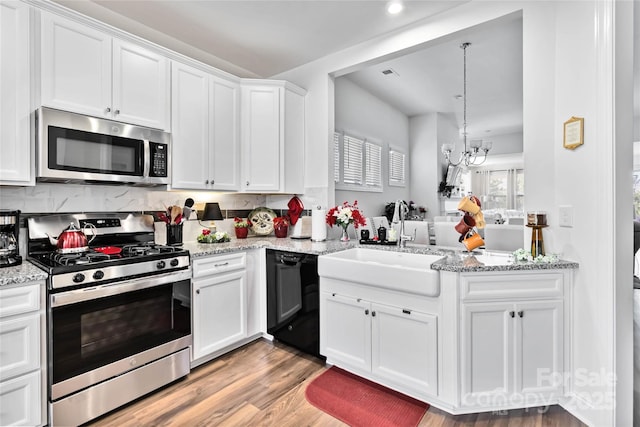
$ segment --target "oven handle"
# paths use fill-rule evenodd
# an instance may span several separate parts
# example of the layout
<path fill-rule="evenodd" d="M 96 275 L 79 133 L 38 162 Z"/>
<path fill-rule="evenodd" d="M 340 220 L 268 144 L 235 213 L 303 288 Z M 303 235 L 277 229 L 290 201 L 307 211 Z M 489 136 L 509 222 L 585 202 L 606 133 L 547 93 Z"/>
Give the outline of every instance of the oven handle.
<path fill-rule="evenodd" d="M 145 277 L 84 288 L 52 294 L 50 296 L 51 308 L 58 307 L 100 298 L 153 287 L 170 283 L 191 279 L 191 268 L 188 269 L 152 276 Z"/>

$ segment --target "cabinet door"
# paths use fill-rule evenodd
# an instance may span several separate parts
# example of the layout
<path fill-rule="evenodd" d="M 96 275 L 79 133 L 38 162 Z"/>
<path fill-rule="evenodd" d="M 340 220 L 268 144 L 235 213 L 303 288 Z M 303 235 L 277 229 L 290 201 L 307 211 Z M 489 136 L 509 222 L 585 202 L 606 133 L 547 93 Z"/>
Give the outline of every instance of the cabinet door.
<path fill-rule="evenodd" d="M 32 177 L 32 165 L 33 151 L 30 135 L 30 116 L 31 112 L 30 99 L 30 83 L 29 16 L 30 6 L 18 1 L 0 1 L 0 95 L 0 152 L 0 184 L 34 185 L 35 181 Z"/>
<path fill-rule="evenodd" d="M 209 174 L 209 92 L 209 75 L 192 67 L 174 62 L 172 74 L 172 187 L 184 189 L 210 189 L 210 182 L 213 178 Z"/>
<path fill-rule="evenodd" d="M 193 356 L 194 360 L 220 350 L 241 340 L 246 337 L 246 272 L 242 270 L 193 281 Z"/>
<path fill-rule="evenodd" d="M 476 303 L 462 305 L 461 368 L 461 388 L 462 406 L 474 406 L 496 402 L 485 400 L 493 396 L 505 396 L 512 391 L 513 365 L 513 336 L 514 320 L 510 314 L 515 311 L 512 303 Z"/>
<path fill-rule="evenodd" d="M 412 389 L 418 393 L 438 394 L 437 381 L 437 357 L 438 353 L 437 324 L 437 316 L 376 304 L 372 304 L 372 372 L 402 387 Z"/>
<path fill-rule="evenodd" d="M 36 370 L 40 369 L 40 313 L 35 313 L 11 318 L 0 321 L 0 360 L 0 380 L 4 380 Z"/>
<path fill-rule="evenodd" d="M 212 188 L 222 190 L 236 190 L 240 188 L 239 182 L 240 176 L 240 155 L 239 123 L 240 105 L 239 100 L 240 92 L 238 84 L 212 76 L 211 80 L 210 119 L 210 133 L 211 137 L 210 146 L 212 153 L 211 158 L 212 176 Z"/>
<path fill-rule="evenodd" d="M 563 306 L 561 300 L 552 300 L 550 301 L 542 301 L 522 302 L 516 304 L 516 341 L 515 358 L 516 362 L 515 373 L 515 391 L 525 395 L 529 393 L 536 396 L 542 393 L 562 393 L 562 383 L 559 379 L 563 372 Z"/>
<path fill-rule="evenodd" d="M 321 295 L 320 328 L 321 333 L 320 340 L 321 353 L 338 366 L 346 366 L 368 371 L 371 369 L 371 309 L 369 303 L 352 297 L 343 296 L 332 293 L 323 292 Z"/>
<path fill-rule="evenodd" d="M 244 181 L 243 189 L 247 191 L 280 191 L 280 177 L 281 167 L 280 160 L 281 146 L 281 110 L 280 94 L 282 89 L 278 87 L 262 86 L 242 86 L 242 128 L 243 154 L 245 158 L 244 169 Z"/>
<path fill-rule="evenodd" d="M 41 413 L 41 375 L 39 370 L 7 381 L 0 382 L 0 425 L 3 426 L 35 426 L 43 424 Z"/>
<path fill-rule="evenodd" d="M 41 53 L 42 105 L 95 116 L 111 118 L 111 84 L 112 80 L 111 37 L 101 32 L 66 19 L 42 12 L 41 43 Z"/>
<path fill-rule="evenodd" d="M 169 93 L 170 83 L 169 79 L 170 67 L 169 61 L 161 55 L 152 52 L 139 46 L 116 39 L 113 39 L 113 118 L 116 120 L 164 130 L 169 128 Z"/>

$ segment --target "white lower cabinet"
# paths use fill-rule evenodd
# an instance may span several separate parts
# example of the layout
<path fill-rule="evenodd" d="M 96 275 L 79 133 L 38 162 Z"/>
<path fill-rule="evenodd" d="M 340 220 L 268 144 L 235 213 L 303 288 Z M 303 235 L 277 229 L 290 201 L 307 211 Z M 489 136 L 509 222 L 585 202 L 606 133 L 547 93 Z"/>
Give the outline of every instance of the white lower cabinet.
<path fill-rule="evenodd" d="M 45 395 L 44 343 L 43 338 L 44 308 L 41 302 L 44 284 L 34 283 L 0 290 L 0 426 L 37 426 L 46 424 Z"/>
<path fill-rule="evenodd" d="M 562 376 L 563 368 L 564 327 L 563 300 L 558 298 L 540 299 L 511 299 L 500 301 L 494 292 L 504 286 L 504 294 L 508 297 L 511 285 L 502 278 L 493 282 L 492 295 L 483 300 L 474 296 L 473 302 L 461 302 L 461 342 L 460 361 L 461 383 L 460 397 L 462 407 L 505 408 L 527 407 L 555 403 L 563 392 Z M 529 291 L 524 285 L 520 287 L 519 292 Z M 540 289 L 530 288 L 539 293 Z"/>
<path fill-rule="evenodd" d="M 234 253 L 197 259 L 193 262 L 192 309 L 193 361 L 192 366 L 202 363 L 214 357 L 227 348 L 241 341 L 247 337 L 247 288 L 246 257 L 245 253 Z"/>
<path fill-rule="evenodd" d="M 380 381 L 399 390 L 418 395 L 430 394 L 435 396 L 438 392 L 437 383 L 437 316 L 399 307 L 368 301 L 363 299 L 330 292 L 321 292 L 321 354 L 325 355 L 330 362 L 346 369 L 353 369 L 357 373 L 370 373 L 372 379 Z"/>

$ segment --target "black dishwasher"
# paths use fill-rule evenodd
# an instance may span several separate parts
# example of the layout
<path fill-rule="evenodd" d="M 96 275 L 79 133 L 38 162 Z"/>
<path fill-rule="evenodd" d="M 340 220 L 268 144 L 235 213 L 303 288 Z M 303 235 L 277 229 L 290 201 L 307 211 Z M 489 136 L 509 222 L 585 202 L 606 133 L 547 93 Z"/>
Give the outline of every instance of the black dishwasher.
<path fill-rule="evenodd" d="M 319 281 L 317 271 L 317 256 L 315 255 L 267 249 L 266 253 L 267 267 L 267 332 L 272 335 L 275 339 L 309 354 L 320 357 L 319 350 Z"/>

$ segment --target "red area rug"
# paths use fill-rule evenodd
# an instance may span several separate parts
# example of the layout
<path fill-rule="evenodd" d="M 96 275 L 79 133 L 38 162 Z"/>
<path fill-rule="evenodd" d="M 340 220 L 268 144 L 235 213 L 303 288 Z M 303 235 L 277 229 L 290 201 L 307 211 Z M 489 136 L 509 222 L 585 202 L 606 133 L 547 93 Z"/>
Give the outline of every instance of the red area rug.
<path fill-rule="evenodd" d="M 308 384 L 305 394 L 307 401 L 319 409 L 348 424 L 353 427 L 416 427 L 430 405 L 379 385 L 336 367 L 332 367 Z"/>

